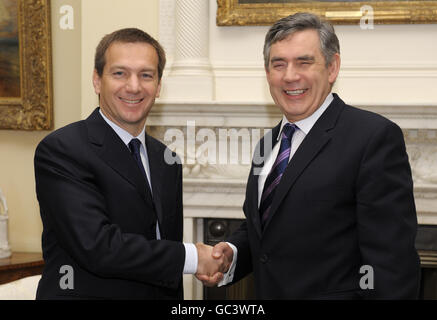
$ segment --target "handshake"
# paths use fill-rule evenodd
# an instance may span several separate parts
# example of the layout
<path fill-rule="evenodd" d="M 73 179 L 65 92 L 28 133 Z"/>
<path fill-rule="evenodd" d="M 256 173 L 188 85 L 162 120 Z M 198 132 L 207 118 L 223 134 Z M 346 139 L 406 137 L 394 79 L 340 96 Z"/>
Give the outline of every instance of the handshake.
<path fill-rule="evenodd" d="M 202 243 L 198 243 L 195 245 L 197 249 L 198 255 L 198 264 L 197 273 L 195 274 L 196 278 L 202 282 L 206 286 L 211 287 L 217 285 L 223 278 L 224 273 L 228 271 L 231 265 L 233 258 L 233 251 L 229 245 L 225 242 L 221 242 L 213 247 Z"/>

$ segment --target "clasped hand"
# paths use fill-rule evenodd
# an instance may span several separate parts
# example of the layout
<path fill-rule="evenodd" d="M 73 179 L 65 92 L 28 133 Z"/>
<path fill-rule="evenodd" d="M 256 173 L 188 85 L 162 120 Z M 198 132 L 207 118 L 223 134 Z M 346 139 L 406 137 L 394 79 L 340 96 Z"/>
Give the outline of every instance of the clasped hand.
<path fill-rule="evenodd" d="M 195 275 L 204 285 L 209 287 L 217 285 L 223 278 L 223 274 L 228 271 L 232 262 L 233 256 L 233 252 L 227 243 L 221 242 L 214 247 L 201 243 L 197 243 L 196 246 L 198 254 L 198 267 L 196 275 Z"/>

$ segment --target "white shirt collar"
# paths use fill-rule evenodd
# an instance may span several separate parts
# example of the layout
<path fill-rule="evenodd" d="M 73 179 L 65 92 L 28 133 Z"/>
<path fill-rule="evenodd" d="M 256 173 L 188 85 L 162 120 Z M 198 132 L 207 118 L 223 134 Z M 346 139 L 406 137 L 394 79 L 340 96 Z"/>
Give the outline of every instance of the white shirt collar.
<path fill-rule="evenodd" d="M 307 135 L 316 122 L 331 103 L 332 102 L 334 98 L 332 93 L 329 93 L 322 104 L 313 114 L 306 118 L 295 122 L 294 124 L 306 135 Z M 281 136 L 282 130 L 284 126 L 286 123 L 290 123 L 284 114 L 283 117 L 280 130 L 277 139 L 279 141 Z"/>
<path fill-rule="evenodd" d="M 143 129 L 140 134 L 136 137 L 132 136 L 129 132 L 122 128 L 106 117 L 103 113 L 99 107 L 99 111 L 104 120 L 106 121 L 122 140 L 126 145 L 127 147 L 131 140 L 135 138 L 139 139 L 144 148 L 145 149 L 146 149 L 145 142 L 145 126 Z"/>

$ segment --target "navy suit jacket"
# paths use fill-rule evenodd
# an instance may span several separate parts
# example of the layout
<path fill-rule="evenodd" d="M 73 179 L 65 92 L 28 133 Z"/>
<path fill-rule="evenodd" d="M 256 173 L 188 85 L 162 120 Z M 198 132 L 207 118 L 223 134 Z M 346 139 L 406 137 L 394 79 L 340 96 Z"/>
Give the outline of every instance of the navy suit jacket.
<path fill-rule="evenodd" d="M 37 291 L 37 299 L 103 298 L 108 299 L 183 299 L 182 279 L 185 251 L 182 241 L 183 226 L 182 199 L 182 172 L 180 164 L 167 164 L 164 160 L 165 145 L 145 134 L 149 160 L 153 193 L 153 201 L 146 181 L 129 150 L 115 132 L 104 120 L 96 109 L 87 119 L 68 125 L 48 135 L 37 147 L 35 157 L 36 190 L 43 224 L 42 246 L 45 266 Z M 73 271 L 73 285 L 69 288 L 59 284 L 64 274 L 59 272 L 63 265 L 70 266 Z M 158 221 L 162 240 L 156 240 L 156 221 Z"/>
<path fill-rule="evenodd" d="M 274 196 L 269 218 L 264 229 L 261 228 L 258 206 L 258 176 L 254 173 L 258 167 L 253 163 L 248 180 L 244 207 L 245 221 L 237 231 L 226 240 L 238 246 L 238 257 L 235 276 L 235 282 L 253 270 L 257 297 L 265 299 L 357 299 L 361 298 L 406 299 L 417 297 L 420 277 L 420 263 L 415 247 L 417 223 L 411 172 L 402 132 L 396 124 L 379 115 L 346 105 L 335 93 L 334 100 L 317 121 L 305 138 L 288 165 Z M 280 128 L 280 123 L 260 141 L 257 153 L 262 152 L 265 139 L 271 139 L 274 145 Z M 367 267 L 360 271 L 362 266 L 372 266 L 373 272 L 373 289 L 363 289 L 372 275 Z"/>

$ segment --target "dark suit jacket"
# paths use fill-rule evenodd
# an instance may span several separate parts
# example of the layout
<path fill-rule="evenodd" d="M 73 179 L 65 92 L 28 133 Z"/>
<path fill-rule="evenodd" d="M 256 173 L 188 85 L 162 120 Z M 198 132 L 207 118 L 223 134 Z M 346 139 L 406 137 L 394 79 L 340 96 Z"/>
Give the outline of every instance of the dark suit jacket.
<path fill-rule="evenodd" d="M 354 299 L 363 297 L 400 299 L 417 297 L 419 282 L 420 265 L 415 246 L 417 222 L 413 192 L 412 177 L 402 133 L 397 125 L 381 116 L 346 105 L 335 93 L 334 100 L 318 120 L 305 138 L 288 165 L 274 196 L 270 217 L 264 229 L 261 229 L 258 207 L 258 176 L 253 174 L 257 167 L 253 163 L 248 180 L 244 208 L 246 218 L 240 229 L 227 240 L 238 247 L 238 255 L 235 282 L 253 270 L 257 297 L 265 299 Z M 367 271 L 359 272 L 362 265 L 371 265 L 374 277 L 373 290 L 361 290 L 360 279 L 366 280 L 372 275 Z M 272 139 L 274 144 L 280 128 L 279 124 L 260 141 L 258 148 L 263 149 L 264 139 Z"/>
<path fill-rule="evenodd" d="M 180 164 L 169 165 L 164 162 L 165 145 L 145 134 L 152 181 L 153 199 L 147 188 L 146 181 L 129 150 L 115 132 L 104 120 L 96 109 L 88 119 L 71 124 L 48 135 L 37 147 L 35 157 L 36 190 L 43 224 L 42 246 L 45 266 L 37 291 L 37 299 L 101 298 L 130 299 L 152 299 L 183 298 L 182 277 L 185 255 L 185 250 L 182 242 L 183 224 L 182 205 L 182 173 Z M 72 289 L 62 289 L 59 282 L 65 274 L 59 272 L 63 265 L 72 266 L 74 278 Z M 158 219 L 162 240 L 156 240 L 156 223 Z"/>

